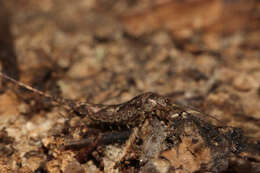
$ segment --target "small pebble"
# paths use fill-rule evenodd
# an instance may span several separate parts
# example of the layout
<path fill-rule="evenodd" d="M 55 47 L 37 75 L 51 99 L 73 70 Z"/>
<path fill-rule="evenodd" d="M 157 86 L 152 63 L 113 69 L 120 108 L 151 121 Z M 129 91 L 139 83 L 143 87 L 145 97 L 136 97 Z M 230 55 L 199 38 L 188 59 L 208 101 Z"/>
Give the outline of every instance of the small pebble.
<path fill-rule="evenodd" d="M 85 173 L 85 171 L 83 167 L 81 167 L 81 166 L 77 161 L 73 161 L 69 163 L 66 167 L 64 171 L 64 173 Z"/>

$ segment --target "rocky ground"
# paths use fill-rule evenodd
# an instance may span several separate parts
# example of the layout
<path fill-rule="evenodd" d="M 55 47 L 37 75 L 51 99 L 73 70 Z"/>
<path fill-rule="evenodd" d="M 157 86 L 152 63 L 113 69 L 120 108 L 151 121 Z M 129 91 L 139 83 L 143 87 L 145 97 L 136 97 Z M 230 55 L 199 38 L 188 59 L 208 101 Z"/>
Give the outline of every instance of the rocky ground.
<path fill-rule="evenodd" d="M 36 1 L 32 0 L 8 1 L 0 0 L 0 69 L 6 74 L 22 82 L 53 95 L 58 95 L 66 98 L 100 104 L 117 104 L 128 101 L 135 96 L 148 91 L 154 92 L 168 97 L 172 102 L 191 107 L 212 116 L 218 120 L 218 126 L 231 126 L 243 129 L 243 134 L 256 144 L 260 142 L 260 3 L 256 0 L 186 0 L 182 1 L 174 0 L 133 1 L 77 0 L 73 1 L 55 0 L 48 0 Z M 131 172 L 146 171 L 139 163 L 120 163 L 124 166 L 115 166 L 118 159 L 123 157 L 133 142 L 130 136 L 126 142 L 98 146 L 86 157 L 83 153 L 84 159 L 79 159 L 80 151 L 62 149 L 65 140 L 75 139 L 81 139 L 79 128 L 81 117 L 66 112 L 59 106 L 55 106 L 51 101 L 31 92 L 26 91 L 5 80 L 1 80 L 0 108 L 0 172 L 70 173 L 101 172 Z M 169 161 L 160 160 L 150 162 L 157 166 L 157 172 L 187 172 L 206 171 L 201 168 L 202 162 L 210 165 L 208 159 L 212 153 L 203 149 L 198 156 L 186 153 L 190 142 L 189 138 L 182 138 L 182 143 L 179 147 L 179 154 L 174 148 L 160 154 Z M 260 172 L 260 159 L 258 154 L 253 155 L 242 153 L 238 156 L 231 155 L 225 168 L 216 171 L 237 173 L 244 172 Z M 197 135 L 196 127 L 191 126 L 194 132 L 189 135 Z M 65 127 L 70 127 L 69 133 L 64 132 Z M 156 133 L 160 134 L 165 129 L 159 129 Z M 183 169 L 175 169 L 181 165 Z M 153 125 L 157 127 L 155 120 Z"/>

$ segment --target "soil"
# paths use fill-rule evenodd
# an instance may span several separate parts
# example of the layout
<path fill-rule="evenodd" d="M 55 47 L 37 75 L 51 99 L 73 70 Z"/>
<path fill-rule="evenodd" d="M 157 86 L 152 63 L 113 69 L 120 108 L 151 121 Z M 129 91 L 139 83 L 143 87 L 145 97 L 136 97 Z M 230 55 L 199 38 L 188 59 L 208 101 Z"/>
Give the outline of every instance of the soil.
<path fill-rule="evenodd" d="M 256 0 L 186 0 L 182 1 L 172 0 L 135 1 L 131 0 L 114 1 L 96 0 L 79 0 L 75 1 L 53 0 L 36 1 L 32 0 L 8 1 L 0 0 L 0 70 L 11 77 L 49 94 L 79 101 L 84 101 L 99 104 L 117 104 L 125 102 L 142 93 L 153 92 L 167 97 L 173 102 L 198 110 L 217 119 L 219 126 L 230 126 L 243 129 L 243 134 L 256 144 L 260 144 L 260 7 L 260 2 Z M 118 172 L 132 172 L 136 171 L 147 172 L 153 170 L 159 172 L 203 172 L 200 166 L 211 161 L 208 147 L 200 151 L 196 160 L 186 149 L 192 144 L 192 151 L 198 149 L 197 145 L 204 145 L 201 136 L 197 137 L 199 142 L 195 145 L 189 137 L 182 135 L 178 151 L 174 147 L 159 154 L 165 159 L 151 160 L 145 167 L 133 161 L 120 163 L 126 165 L 138 165 L 136 169 L 132 167 L 121 169 L 116 163 L 128 153 L 134 140 L 131 135 L 127 141 L 97 147 L 87 159 L 80 160 L 78 156 L 85 157 L 83 149 L 77 151 L 60 149 L 66 139 L 82 139 L 81 132 L 78 128 L 82 117 L 76 116 L 64 111 L 60 106 L 56 106 L 49 100 L 1 79 L 0 90 L 0 172 L 40 173 L 47 172 L 51 173 Z M 216 172 L 260 172 L 260 155 L 252 156 L 246 152 L 238 155 L 231 155 L 223 169 L 216 169 Z M 155 133 L 163 135 L 165 128 L 160 125 Z M 193 127 L 187 133 L 193 136 L 198 128 Z M 68 120 L 71 133 L 65 135 Z M 165 147 L 153 142 L 154 147 Z M 181 165 L 183 169 L 176 169 Z M 152 140 L 148 136 L 147 141 Z"/>

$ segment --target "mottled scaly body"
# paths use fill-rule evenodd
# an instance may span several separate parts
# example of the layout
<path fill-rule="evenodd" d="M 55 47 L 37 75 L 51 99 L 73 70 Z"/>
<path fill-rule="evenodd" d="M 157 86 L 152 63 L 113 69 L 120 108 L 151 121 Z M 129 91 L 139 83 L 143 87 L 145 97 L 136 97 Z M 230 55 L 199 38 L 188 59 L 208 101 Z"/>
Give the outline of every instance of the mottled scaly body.
<path fill-rule="evenodd" d="M 170 102 L 167 98 L 155 93 L 149 92 L 139 95 L 128 101 L 124 103 L 116 105 L 102 106 L 103 108 L 99 109 L 95 109 L 98 111 L 89 111 L 89 104 L 80 104 L 79 108 L 74 109 L 77 110 L 82 110 L 78 113 L 85 117 L 85 119 L 91 119 L 92 123 L 99 124 L 101 123 L 122 125 L 129 127 L 133 127 L 137 126 L 143 122 L 144 120 L 153 116 L 157 116 L 159 119 L 169 121 L 177 115 L 182 113 L 184 111 L 180 107 L 172 106 Z"/>

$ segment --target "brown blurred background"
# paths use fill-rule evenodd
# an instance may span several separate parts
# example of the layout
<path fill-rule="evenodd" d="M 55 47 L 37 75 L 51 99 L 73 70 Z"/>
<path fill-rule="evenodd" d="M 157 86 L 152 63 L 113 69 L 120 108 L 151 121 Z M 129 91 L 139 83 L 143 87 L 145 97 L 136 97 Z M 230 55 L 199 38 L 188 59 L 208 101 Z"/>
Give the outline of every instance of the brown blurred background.
<path fill-rule="evenodd" d="M 1 70 L 12 77 L 37 88 L 52 94 L 79 100 L 86 100 L 96 103 L 113 104 L 120 103 L 146 91 L 151 91 L 166 95 L 178 103 L 194 107 L 217 118 L 225 125 L 240 127 L 245 130 L 246 135 L 256 139 L 260 137 L 260 13 L 260 2 L 256 0 L 126 0 L 117 1 L 113 0 L 106 1 L 102 0 L 43 0 L 39 1 L 31 0 L 8 1 L 0 0 L 0 58 Z M 42 104 L 42 100 L 31 93 L 18 91 L 12 86 L 3 84 L 1 90 L 8 90 L 0 95 L 0 130 L 5 129 L 2 135 L 14 139 L 4 144 L 0 142 L 0 170 L 9 171 L 16 171 L 20 169 L 24 172 L 37 169 L 41 163 L 49 160 L 36 142 L 62 128 L 62 123 L 57 121 L 59 115 L 56 110 L 50 109 L 50 103 Z M 31 157 L 25 157 L 23 153 L 36 151 L 42 154 Z"/>

